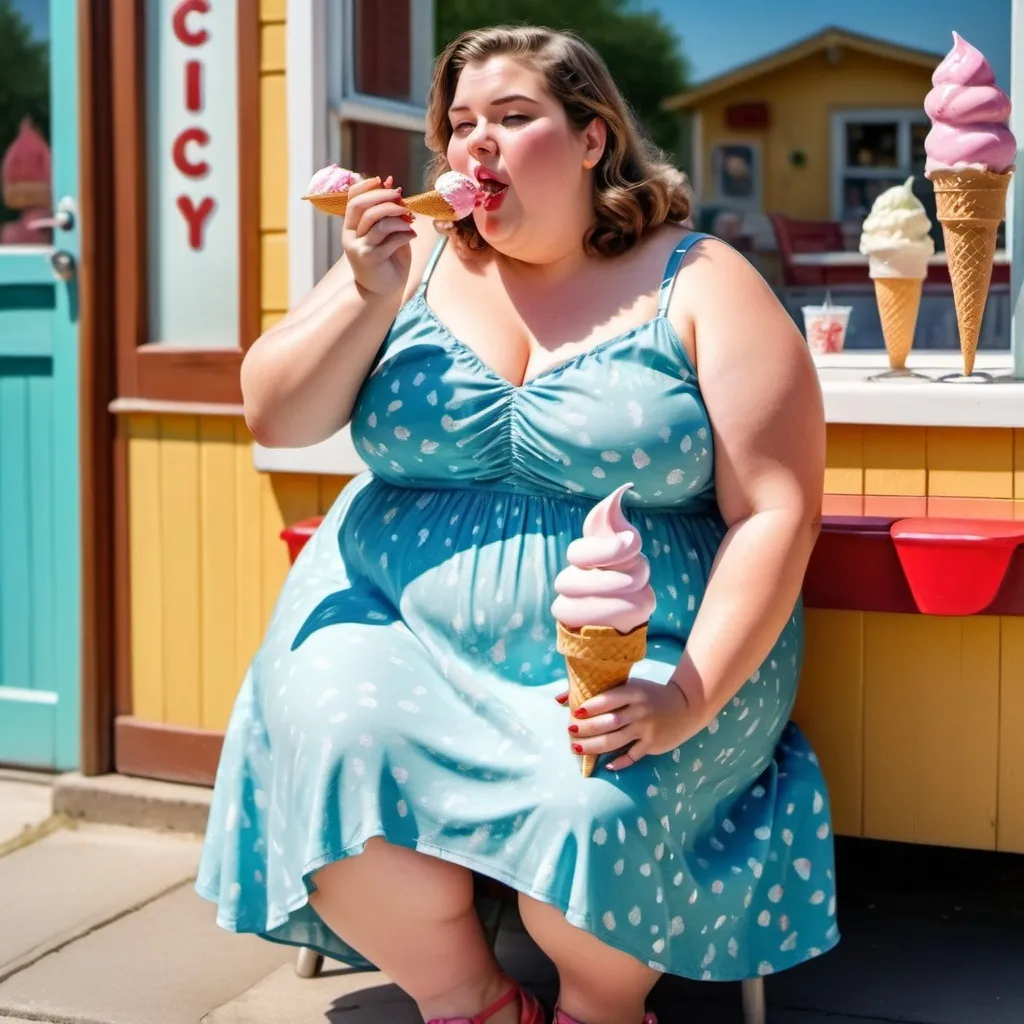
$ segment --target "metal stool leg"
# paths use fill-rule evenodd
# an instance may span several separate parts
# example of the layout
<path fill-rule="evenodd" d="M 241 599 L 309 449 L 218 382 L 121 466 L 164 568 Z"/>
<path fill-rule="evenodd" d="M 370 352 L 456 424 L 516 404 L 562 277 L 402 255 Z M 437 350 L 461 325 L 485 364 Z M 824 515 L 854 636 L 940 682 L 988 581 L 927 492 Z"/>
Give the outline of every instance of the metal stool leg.
<path fill-rule="evenodd" d="M 744 1024 L 766 1024 L 766 1005 L 764 981 L 763 977 L 758 977 L 741 981 L 741 988 Z"/>
<path fill-rule="evenodd" d="M 324 962 L 324 957 L 315 951 L 306 947 L 300 947 L 295 964 L 295 972 L 298 977 L 305 979 L 314 978 L 319 974 Z"/>

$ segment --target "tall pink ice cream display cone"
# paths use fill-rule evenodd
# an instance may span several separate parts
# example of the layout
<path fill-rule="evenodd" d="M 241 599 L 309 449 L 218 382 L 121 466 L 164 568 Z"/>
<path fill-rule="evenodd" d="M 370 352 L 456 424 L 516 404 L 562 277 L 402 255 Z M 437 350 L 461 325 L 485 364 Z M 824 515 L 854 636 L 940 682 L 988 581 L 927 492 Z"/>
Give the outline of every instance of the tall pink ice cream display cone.
<path fill-rule="evenodd" d="M 557 649 L 566 657 L 570 710 L 574 710 L 587 700 L 627 681 L 631 667 L 645 656 L 648 623 L 656 605 L 655 594 L 649 583 L 650 565 L 642 552 L 641 534 L 627 520 L 621 508 L 622 497 L 633 485 L 628 482 L 611 493 L 590 511 L 583 524 L 582 535 L 567 547 L 568 566 L 555 578 L 556 597 L 551 609 L 557 623 Z M 586 778 L 593 773 L 597 758 L 593 755 L 580 755 L 581 771 Z"/>
<path fill-rule="evenodd" d="M 957 318 L 964 377 L 972 376 L 981 325 L 990 286 L 998 226 L 1005 216 L 1006 194 L 1014 167 L 1017 143 L 1008 125 L 1011 106 L 1009 97 L 996 85 L 994 72 L 989 62 L 977 49 L 953 32 L 954 46 L 935 70 L 924 105 L 933 125 L 925 140 L 926 176 L 933 182 L 938 219 L 942 226 Z"/>

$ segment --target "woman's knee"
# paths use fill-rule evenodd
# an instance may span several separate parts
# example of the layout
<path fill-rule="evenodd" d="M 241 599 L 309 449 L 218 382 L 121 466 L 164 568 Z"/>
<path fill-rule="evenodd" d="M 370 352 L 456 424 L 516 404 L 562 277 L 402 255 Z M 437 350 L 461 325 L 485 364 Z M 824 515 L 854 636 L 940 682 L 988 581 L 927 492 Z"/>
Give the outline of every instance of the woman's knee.
<path fill-rule="evenodd" d="M 441 920 L 459 917 L 473 907 L 474 891 L 472 874 L 465 868 L 426 854 L 390 843 L 381 837 L 373 837 L 366 842 L 363 853 L 325 866 L 312 876 L 322 900 L 343 892 L 346 899 L 363 898 L 371 900 L 384 910 L 391 906 L 399 907 L 406 913 Z"/>

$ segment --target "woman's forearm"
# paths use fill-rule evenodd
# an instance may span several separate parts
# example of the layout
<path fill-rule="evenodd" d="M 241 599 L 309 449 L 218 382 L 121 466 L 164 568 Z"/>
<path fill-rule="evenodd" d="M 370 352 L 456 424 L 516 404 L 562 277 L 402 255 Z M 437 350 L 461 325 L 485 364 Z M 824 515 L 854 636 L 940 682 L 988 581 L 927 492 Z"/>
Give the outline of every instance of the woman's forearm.
<path fill-rule="evenodd" d="M 791 615 L 801 589 L 806 567 L 818 533 L 818 518 L 790 510 L 776 509 L 759 512 L 734 524 L 727 532 L 718 553 L 682 659 L 673 676 L 697 715 L 710 721 L 764 661 Z"/>
<path fill-rule="evenodd" d="M 349 421 L 357 394 L 401 303 L 403 294 L 381 296 L 365 292 L 350 278 L 336 285 L 305 308 L 297 309 L 292 319 L 266 332 L 247 352 L 240 371 L 246 422 L 258 441 L 273 448 L 312 445 L 332 435 Z"/>

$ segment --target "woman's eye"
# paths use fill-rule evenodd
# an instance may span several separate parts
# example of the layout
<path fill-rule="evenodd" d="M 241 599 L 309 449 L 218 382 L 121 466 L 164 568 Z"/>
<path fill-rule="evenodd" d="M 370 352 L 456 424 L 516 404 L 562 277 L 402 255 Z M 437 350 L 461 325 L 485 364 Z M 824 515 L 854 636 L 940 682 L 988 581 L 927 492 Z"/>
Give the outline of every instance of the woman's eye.
<path fill-rule="evenodd" d="M 471 122 L 462 121 L 453 126 L 453 132 L 457 133 L 472 130 L 473 126 Z"/>
<path fill-rule="evenodd" d="M 525 115 L 520 115 L 510 114 L 505 116 L 502 123 L 506 125 L 511 125 L 513 126 L 527 123 L 530 119 Z"/>

